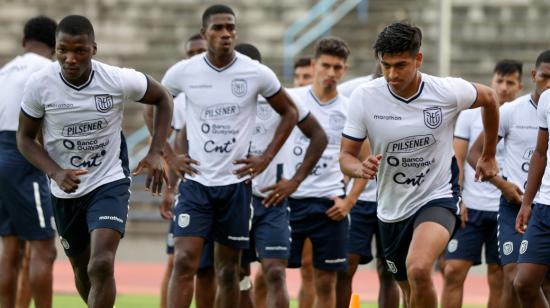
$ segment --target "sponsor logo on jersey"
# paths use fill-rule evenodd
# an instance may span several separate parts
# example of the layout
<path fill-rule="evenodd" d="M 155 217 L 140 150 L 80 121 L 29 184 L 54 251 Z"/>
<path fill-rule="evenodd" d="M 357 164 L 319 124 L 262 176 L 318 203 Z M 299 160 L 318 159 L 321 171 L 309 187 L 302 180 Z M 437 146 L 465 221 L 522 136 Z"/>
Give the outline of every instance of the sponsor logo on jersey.
<path fill-rule="evenodd" d="M 375 120 L 389 120 L 387 121 L 393 120 L 398 121 L 402 120 L 402 117 L 400 116 L 386 115 L 382 115 L 374 114 L 373 116 Z"/>
<path fill-rule="evenodd" d="M 434 129 L 440 126 L 442 122 L 443 114 L 442 116 L 442 111 L 440 107 L 433 107 L 425 109 L 424 108 L 423 114 L 424 112 L 424 122 L 427 127 L 431 129 Z"/>
<path fill-rule="evenodd" d="M 70 164 L 75 167 L 78 168 L 86 168 L 97 167 L 101 165 L 102 163 L 100 159 L 106 155 L 107 151 L 103 150 L 99 153 L 94 153 L 88 157 L 84 157 L 77 155 L 71 157 L 70 160 Z"/>
<path fill-rule="evenodd" d="M 269 104 L 265 103 L 259 103 L 257 107 L 257 117 L 262 120 L 267 120 L 272 117 L 273 110 Z"/>
<path fill-rule="evenodd" d="M 435 159 L 430 160 L 426 160 L 422 157 L 404 157 L 400 159 L 398 157 L 392 156 L 388 156 L 386 160 L 389 165 L 395 167 L 401 166 L 402 167 L 410 167 L 419 168 L 431 166 L 434 162 L 435 164 Z"/>
<path fill-rule="evenodd" d="M 64 147 L 69 150 L 74 151 L 90 151 L 103 150 L 110 143 L 109 139 L 104 139 L 106 140 L 101 141 L 97 139 L 79 140 L 74 140 L 64 139 L 62 142 Z"/>
<path fill-rule="evenodd" d="M 201 120 L 210 120 L 231 117 L 240 113 L 240 107 L 236 104 L 220 104 L 211 106 L 202 110 L 201 115 Z"/>
<path fill-rule="evenodd" d="M 522 156 L 524 160 L 530 160 L 535 149 L 532 147 L 528 148 L 524 151 L 524 152 L 523 156 Z"/>
<path fill-rule="evenodd" d="M 511 254 L 513 251 L 513 243 L 510 241 L 503 243 L 503 254 L 507 256 Z"/>
<path fill-rule="evenodd" d="M 435 137 L 431 133 L 426 135 L 418 135 L 406 137 L 401 139 L 390 142 L 387 147 L 386 152 L 389 153 L 409 153 L 413 152 L 418 151 L 427 147 L 431 146 L 436 143 Z"/>
<path fill-rule="evenodd" d="M 107 112 L 113 108 L 113 98 L 111 95 L 106 94 L 102 94 L 102 95 L 94 95 L 96 110 L 102 113 L 106 113 Z"/>
<path fill-rule="evenodd" d="M 190 215 L 185 213 L 178 215 L 178 222 L 177 222 L 179 227 L 182 228 L 186 228 L 190 223 Z"/>
<path fill-rule="evenodd" d="M 386 261 L 388 268 L 388 269 L 391 273 L 396 274 L 398 271 L 396 266 L 395 263 L 389 260 L 386 260 Z"/>
<path fill-rule="evenodd" d="M 426 169 L 428 170 L 421 172 L 421 173 L 411 177 L 408 175 L 402 172 L 397 172 L 393 177 L 393 181 L 398 184 L 404 185 L 419 186 L 423 183 L 425 182 L 425 178 L 430 171 L 430 169 Z"/>
<path fill-rule="evenodd" d="M 347 259 L 345 258 L 338 258 L 336 259 L 326 259 L 323 261 L 327 264 L 332 264 L 343 263 L 347 261 Z"/>
<path fill-rule="evenodd" d="M 69 109 L 74 108 L 74 104 L 70 103 L 50 103 L 45 106 L 46 109 Z"/>
<path fill-rule="evenodd" d="M 519 253 L 522 254 L 524 254 L 526 251 L 528 247 L 528 240 L 522 240 L 520 247 Z"/>
<path fill-rule="evenodd" d="M 84 121 L 67 125 L 63 127 L 62 135 L 65 137 L 80 136 L 84 136 L 93 134 L 108 127 L 108 121 L 104 118 L 100 118 L 102 119 L 98 119 L 88 120 Z"/>
<path fill-rule="evenodd" d="M 212 140 L 210 140 L 206 141 L 203 148 L 206 153 L 213 153 L 213 152 L 222 154 L 229 153 L 233 150 L 232 146 L 236 143 L 236 139 L 232 137 L 232 139 L 225 142 L 220 143 L 216 143 L 216 141 Z"/>
<path fill-rule="evenodd" d="M 123 220 L 122 219 L 115 216 L 101 216 L 100 215 L 99 220 L 108 220 L 117 221 L 115 222 L 123 223 Z"/>
<path fill-rule="evenodd" d="M 454 239 L 450 240 L 452 241 L 449 241 L 447 249 L 449 253 L 452 253 L 456 251 L 458 247 L 458 240 Z"/>
<path fill-rule="evenodd" d="M 237 97 L 242 97 L 246 95 L 247 91 L 247 81 L 243 79 L 235 79 L 231 81 L 231 89 L 233 94 Z"/>

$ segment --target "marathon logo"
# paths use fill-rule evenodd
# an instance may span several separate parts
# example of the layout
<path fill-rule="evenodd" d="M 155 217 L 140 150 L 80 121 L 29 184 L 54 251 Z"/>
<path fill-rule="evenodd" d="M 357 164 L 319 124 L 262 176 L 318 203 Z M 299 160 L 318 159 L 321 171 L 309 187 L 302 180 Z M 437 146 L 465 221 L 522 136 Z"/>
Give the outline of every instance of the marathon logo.
<path fill-rule="evenodd" d="M 221 104 L 203 109 L 201 113 L 201 120 L 211 120 L 224 118 L 231 117 L 240 113 L 240 107 L 236 104 Z"/>
<path fill-rule="evenodd" d="M 386 151 L 388 153 L 408 153 L 415 152 L 427 147 L 431 146 L 436 143 L 435 137 L 431 134 L 427 135 L 411 136 L 391 142 L 388 145 Z"/>
<path fill-rule="evenodd" d="M 62 135 L 65 137 L 80 136 L 84 136 L 93 134 L 108 127 L 108 121 L 104 118 L 100 119 L 88 120 L 81 122 L 67 125 L 63 127 Z"/>

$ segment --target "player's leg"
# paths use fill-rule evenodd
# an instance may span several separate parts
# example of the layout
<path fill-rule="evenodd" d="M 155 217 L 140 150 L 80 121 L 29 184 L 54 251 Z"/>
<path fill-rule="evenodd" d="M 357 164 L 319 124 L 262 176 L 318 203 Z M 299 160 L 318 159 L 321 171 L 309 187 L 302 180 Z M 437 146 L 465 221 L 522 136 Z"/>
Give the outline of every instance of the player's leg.
<path fill-rule="evenodd" d="M 173 218 L 170 222 L 166 240 L 166 250 L 167 256 L 166 265 L 161 284 L 160 304 L 160 308 L 167 308 L 167 299 L 168 285 L 173 268 L 174 260 L 174 241 L 173 232 L 174 222 Z"/>
<path fill-rule="evenodd" d="M 214 307 L 216 292 L 216 280 L 214 268 L 214 243 L 208 239 L 204 245 L 201 256 L 198 269 L 196 273 L 195 286 L 195 300 L 197 308 L 205 308 Z"/>
<path fill-rule="evenodd" d="M 175 249 L 174 254 L 174 265 L 173 270 L 168 287 L 168 307 L 189 307 L 193 298 L 194 286 L 194 278 L 199 266 L 200 257 L 202 253 L 204 242 L 205 241 L 203 237 L 193 236 L 176 236 L 174 242 Z"/>
<path fill-rule="evenodd" d="M 257 269 L 254 279 L 253 290 L 254 301 L 256 308 L 265 308 L 266 306 L 267 292 L 267 287 L 265 281 L 265 279 L 261 266 Z"/>
<path fill-rule="evenodd" d="M 503 281 L 503 272 L 498 250 L 498 231 L 497 212 L 488 212 L 486 215 L 486 219 L 484 224 L 486 237 L 485 238 L 485 258 L 487 265 L 487 276 L 489 288 L 489 295 L 487 307 L 490 308 L 498 308 L 500 303 L 500 299 L 502 295 Z"/>
<path fill-rule="evenodd" d="M 239 289 L 240 293 L 239 300 L 239 307 L 244 308 L 254 308 L 255 306 L 253 302 L 252 285 L 250 278 L 251 272 L 250 263 L 246 262 L 246 265 L 241 261 L 240 271 L 239 276 Z"/>
<path fill-rule="evenodd" d="M 515 220 L 519 210 L 519 205 L 509 203 L 505 198 L 501 197 L 499 208 L 498 221 L 498 238 L 500 259 L 503 269 L 503 282 L 502 293 L 499 304 L 499 307 L 506 308 L 512 308 L 520 306 L 519 300 L 515 291 L 513 284 L 517 271 L 517 259 L 522 236 L 515 231 Z"/>
<path fill-rule="evenodd" d="M 299 308 L 312 308 L 315 300 L 315 288 L 313 280 L 313 276 L 312 249 L 312 245 L 310 239 L 306 239 L 303 248 L 301 266 L 300 268 L 301 284 L 298 297 L 299 303 Z"/>
<path fill-rule="evenodd" d="M 545 275 L 548 270 L 548 265 L 529 263 L 519 263 L 516 277 L 514 281 L 514 287 L 518 295 L 522 307 L 534 307 L 538 308 L 549 307 L 548 303 L 545 297 L 541 287 Z"/>
<path fill-rule="evenodd" d="M 30 247 L 26 241 L 21 244 L 20 246 L 21 265 L 20 268 L 17 281 L 16 308 L 28 308 L 32 299 L 32 291 L 30 286 L 29 277 L 30 250 Z"/>
<path fill-rule="evenodd" d="M 495 308 L 500 307 L 500 300 L 502 296 L 503 280 L 503 271 L 502 267 L 498 264 L 487 264 L 487 276 L 489 288 L 489 295 L 487 307 L 490 308 Z"/>
<path fill-rule="evenodd" d="M 451 259 L 447 259 L 446 262 L 444 274 L 444 286 L 441 301 L 441 306 L 445 308 L 462 307 L 464 281 L 473 262 L 469 260 Z"/>
<path fill-rule="evenodd" d="M 399 287 L 392 275 L 388 270 L 386 266 L 386 260 L 380 257 L 376 257 L 376 265 L 380 288 L 378 294 L 378 307 L 394 308 L 398 308 L 400 301 L 400 292 Z"/>
<path fill-rule="evenodd" d="M 336 307 L 346 307 L 349 303 L 352 293 L 352 286 L 353 278 L 360 262 L 361 256 L 352 253 L 348 253 L 348 266 L 347 271 L 339 271 L 337 274 L 336 304 Z"/>
<path fill-rule="evenodd" d="M 20 266 L 19 250 L 20 242 L 16 235 L 2 235 L 2 253 L 0 259 L 0 307 L 14 307 L 16 295 L 17 277 L 18 270 Z"/>
<path fill-rule="evenodd" d="M 331 308 L 336 307 L 336 280 L 337 272 L 333 271 L 314 268 L 314 283 L 316 294 L 316 298 L 314 304 L 314 308 Z"/>
<path fill-rule="evenodd" d="M 32 291 L 32 295 L 34 302 L 36 308 L 47 307 L 52 307 L 53 277 L 53 264 L 57 254 L 53 238 L 48 239 L 27 241 L 30 247 L 29 274 L 29 283 Z"/>
<path fill-rule="evenodd" d="M 214 247 L 214 258 L 217 286 L 216 303 L 216 307 L 238 307 L 240 298 L 239 278 L 240 266 L 241 250 L 215 242 Z"/>
<path fill-rule="evenodd" d="M 267 290 L 266 307 L 272 308 L 279 307 L 283 308 L 289 306 L 289 297 L 286 282 L 286 271 L 287 259 L 266 258 L 261 259 L 261 265 Z"/>

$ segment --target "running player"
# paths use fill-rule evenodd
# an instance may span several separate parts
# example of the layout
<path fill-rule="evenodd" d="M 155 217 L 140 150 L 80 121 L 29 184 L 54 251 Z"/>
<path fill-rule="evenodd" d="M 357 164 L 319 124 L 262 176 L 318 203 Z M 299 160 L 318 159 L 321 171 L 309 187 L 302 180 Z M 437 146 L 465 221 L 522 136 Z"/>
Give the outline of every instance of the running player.
<path fill-rule="evenodd" d="M 343 127 L 345 120 L 346 98 L 338 94 L 337 85 L 347 70 L 346 62 L 349 55 L 348 45 L 340 38 L 325 38 L 318 41 L 315 49 L 313 82 L 311 86 L 293 89 L 292 92 L 300 101 L 320 122 L 328 137 L 329 142 L 319 161 L 307 177 L 288 200 L 290 208 L 290 223 L 292 231 L 291 255 L 289 261 L 289 267 L 300 267 L 303 243 L 307 237 L 311 240 L 313 248 L 314 279 L 316 292 L 315 307 L 336 307 L 336 273 L 347 268 L 346 249 L 349 223 L 346 217 L 353 204 L 352 198 L 345 197 L 343 175 L 339 169 L 337 156 Z M 295 130 L 289 140 L 292 144 L 290 163 L 285 168 L 290 175 L 303 164 L 305 151 L 310 141 L 300 132 Z"/>
<path fill-rule="evenodd" d="M 528 179 L 527 174 L 531 168 L 529 163 L 537 142 L 537 105 L 541 94 L 550 87 L 550 51 L 541 52 L 536 61 L 535 68 L 530 72 L 535 86 L 532 93 L 520 97 L 511 103 L 505 105 L 501 108 L 499 134 L 504 144 L 504 159 L 502 176 L 497 176 L 489 181 L 502 192 L 498 213 L 498 236 L 500 259 L 503 269 L 504 276 L 503 283 L 503 290 L 499 307 L 516 307 L 520 305 L 513 284 L 517 271 L 518 256 L 521 249 L 522 235 L 515 231 L 515 222 L 523 197 L 523 193 Z M 470 164 L 478 157 L 484 136 L 482 133 L 471 149 L 468 160 Z"/>
<path fill-rule="evenodd" d="M 516 229 L 523 237 L 519 249 L 518 265 L 517 274 L 514 281 L 514 286 L 522 307 L 549 307 L 548 301 L 541 290 L 541 286 L 547 274 L 550 263 L 548 250 L 549 228 L 550 183 L 548 161 L 548 145 L 549 139 L 548 135 L 550 102 L 550 91 L 546 90 L 550 87 L 550 50 L 545 50 L 537 60 L 537 69 L 533 76 L 536 81 L 540 81 L 544 87 L 539 88 L 537 82 L 537 90 L 543 90 L 537 93 L 539 99 L 537 112 L 539 129 L 535 148 L 532 150 L 525 192 L 515 224 Z M 530 117 L 524 117 L 516 126 L 519 130 L 521 123 L 529 127 L 536 125 Z M 518 118 L 522 115 L 512 112 L 513 118 Z M 527 105 L 522 109 L 527 109 Z"/>
<path fill-rule="evenodd" d="M 313 73 L 313 68 L 311 64 L 311 58 L 307 57 L 301 57 L 296 60 L 294 64 L 294 76 L 293 83 L 294 87 L 300 87 L 309 85 L 312 83 Z"/>
<path fill-rule="evenodd" d="M 445 256 L 446 262 L 444 273 L 444 285 L 441 302 L 443 307 L 461 307 L 462 303 L 464 282 L 471 266 L 481 264 L 482 247 L 484 247 L 489 289 L 488 307 L 499 307 L 503 284 L 503 275 L 498 252 L 497 231 L 497 217 L 501 192 L 497 188 L 488 183 L 479 183 L 474 181 L 474 169 L 464 161 L 467 153 L 482 130 L 481 109 L 471 109 L 461 112 L 456 123 L 453 146 L 458 165 L 461 171 L 459 183 L 462 189 L 461 218 L 461 226 L 454 235 L 447 247 Z M 522 63 L 512 60 L 502 60 L 496 64 L 490 86 L 496 91 L 501 105 L 515 98 L 521 89 Z M 503 165 L 503 144 L 499 143 L 497 147 L 497 159 L 500 169 Z"/>
<path fill-rule="evenodd" d="M 162 82 L 174 96 L 182 92 L 186 94 L 187 126 L 189 154 L 180 167 L 187 180 L 179 185 L 180 196 L 174 209 L 174 218 L 177 223 L 174 233 L 175 258 L 173 271 L 169 286 L 169 307 L 189 307 L 193 292 L 193 277 L 197 270 L 205 239 L 210 237 L 215 241 L 214 260 L 218 286 L 216 305 L 220 307 L 237 307 L 239 300 L 239 276 L 241 251 L 249 246 L 249 221 L 251 217 L 251 187 L 249 179 L 263 171 L 280 149 L 297 120 L 296 108 L 272 71 L 263 65 L 239 53 L 234 52 L 233 46 L 236 34 L 235 14 L 230 7 L 223 5 L 213 5 L 206 9 L 203 15 L 201 33 L 208 43 L 208 50 L 205 54 L 178 63 L 169 69 Z M 253 128 L 258 95 L 263 95 L 282 118 L 270 144 L 262 156 L 247 156 Z"/>
<path fill-rule="evenodd" d="M 388 267 L 398 282 L 410 307 L 437 307 L 437 298 L 431 275 L 435 260 L 442 253 L 454 230 L 459 212 L 458 169 L 453 155 L 451 135 L 459 111 L 469 108 L 484 107 L 483 120 L 487 134 L 483 155 L 478 164 L 477 174 L 483 180 L 493 177 L 498 171 L 495 157 L 498 123 L 498 105 L 494 91 L 486 86 L 471 83 L 458 78 L 441 78 L 421 73 L 422 55 L 420 48 L 422 35 L 420 29 L 403 22 L 397 22 L 388 26 L 379 34 L 374 46 L 375 54 L 380 61 L 384 77 L 364 85 L 354 91 L 350 100 L 350 109 L 342 141 L 340 164 L 344 173 L 352 177 L 377 178 L 378 190 L 378 207 L 377 212 L 384 254 Z M 368 137 L 374 154 L 362 162 L 357 157 L 363 140 Z"/>
<path fill-rule="evenodd" d="M 30 247 L 30 263 L 28 269 L 22 268 L 20 270 L 30 270 L 30 285 L 36 307 L 52 307 L 52 287 L 53 265 L 56 255 L 54 236 L 53 213 L 46 175 L 28 162 L 16 148 L 16 132 L 18 125 L 18 120 L 25 83 L 33 73 L 49 65 L 55 49 L 55 38 L 56 22 L 49 18 L 41 16 L 30 19 L 25 25 L 22 43 L 25 53 L 16 57 L 0 69 L 0 91 L 3 97 L 0 107 L 0 233 L 3 247 L 0 262 L 0 307 L 14 307 L 16 303 L 16 294 L 18 275 L 25 249 L 25 240 Z M 19 253 L 22 247 L 23 254 Z"/>
<path fill-rule="evenodd" d="M 62 19 L 56 31 L 56 53 L 58 62 L 49 65 L 29 78 L 26 84 L 21 109 L 17 143 L 22 154 L 34 165 L 46 173 L 52 180 L 50 185 L 56 222 L 61 242 L 74 270 L 76 287 L 80 295 L 89 307 L 112 307 L 115 301 L 114 260 L 119 241 L 123 235 L 127 216 L 130 184 L 126 144 L 121 130 L 123 101 L 127 99 L 158 106 L 152 142 L 148 155 L 139 163 L 134 175 L 146 168 L 150 170 L 145 184 L 155 195 L 161 192 L 164 175 L 161 153 L 166 140 L 171 114 L 171 99 L 162 86 L 150 77 L 130 69 L 123 69 L 107 65 L 92 59 L 97 50 L 93 27 L 89 20 L 83 16 L 71 15 Z M 34 140 L 42 126 L 44 137 L 44 148 Z"/>

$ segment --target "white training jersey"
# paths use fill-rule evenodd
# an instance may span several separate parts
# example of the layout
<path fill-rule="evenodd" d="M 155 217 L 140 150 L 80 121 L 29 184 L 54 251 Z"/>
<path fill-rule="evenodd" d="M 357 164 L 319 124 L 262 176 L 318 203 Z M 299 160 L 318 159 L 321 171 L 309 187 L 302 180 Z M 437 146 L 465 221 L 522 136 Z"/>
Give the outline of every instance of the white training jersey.
<path fill-rule="evenodd" d="M 172 124 L 171 124 L 173 129 L 178 130 L 182 130 L 186 123 L 185 115 L 186 117 L 186 101 L 185 94 L 182 93 L 178 95 L 173 99 L 173 106 L 174 104 L 173 111 Z"/>
<path fill-rule="evenodd" d="M 466 161 L 466 157 L 464 157 L 463 171 L 464 175 L 462 186 L 462 200 L 467 208 L 483 211 L 497 212 L 499 207 L 501 191 L 489 182 L 475 182 L 475 170 Z M 468 141 L 468 151 L 469 151 L 483 130 L 483 126 L 481 112 L 481 108 L 462 110 L 457 120 L 454 133 L 454 137 Z M 499 174 L 502 174 L 504 143 L 500 142 L 497 144 L 496 159 L 500 169 Z"/>
<path fill-rule="evenodd" d="M 75 193 L 66 193 L 60 189 L 55 181 L 51 181 L 51 193 L 58 198 L 76 198 L 86 194 L 99 186 L 128 176 L 127 167 L 122 165 L 122 160 L 127 161 L 126 146 L 122 138 L 123 101 L 127 100 L 140 101 L 148 88 L 148 81 L 145 75 L 132 69 L 120 68 L 108 65 L 92 60 L 92 71 L 87 82 L 79 86 L 74 86 L 63 78 L 59 63 L 55 62 L 31 76 L 26 84 L 22 101 L 22 110 L 31 117 L 44 119 L 42 124 L 45 148 L 51 158 L 63 169 L 87 169 L 88 173 L 80 176 L 81 183 Z"/>
<path fill-rule="evenodd" d="M 385 222 L 396 222 L 410 217 L 429 201 L 441 198 L 449 198 L 453 196 L 454 181 L 458 181 L 458 174 L 453 174 L 458 170 L 452 166 L 454 152 L 452 146 L 454 125 L 459 112 L 470 107 L 476 101 L 477 91 L 472 84 L 460 78 L 443 78 L 422 74 L 418 91 L 408 99 L 403 98 L 392 92 L 385 78 L 379 78 L 363 85 L 354 91 L 350 100 L 348 118 L 343 136 L 353 140 L 361 141 L 368 137 L 373 154 L 383 154 L 377 177 L 378 191 L 378 218 Z"/>
<path fill-rule="evenodd" d="M 532 100 L 529 94 L 520 97 L 509 103 L 504 104 L 500 109 L 499 136 L 503 139 L 499 142 L 504 144 L 504 159 L 502 175 L 509 181 L 516 184 L 523 192 L 526 186 L 530 160 L 533 152 L 536 146 L 538 133 L 537 106 Z"/>
<path fill-rule="evenodd" d="M 376 193 L 377 189 L 376 180 L 369 180 L 363 191 L 361 193 L 358 199 L 360 201 L 372 202 L 376 202 Z M 347 193 L 348 195 L 351 191 L 353 184 L 353 179 L 348 183 L 347 188 Z"/>
<path fill-rule="evenodd" d="M 339 95 L 329 102 L 321 103 L 315 96 L 310 86 L 290 90 L 293 94 L 293 98 L 301 102 L 316 118 L 325 132 L 328 138 L 328 144 L 321 157 L 307 178 L 301 183 L 296 192 L 291 195 L 292 198 L 306 198 L 310 197 L 327 198 L 341 196 L 345 194 L 343 176 L 339 166 L 339 160 L 340 142 L 346 118 L 347 97 Z M 290 153 L 289 163 L 285 165 L 285 174 L 294 174 L 303 162 L 306 151 L 309 145 L 309 139 L 297 128 L 295 127 L 287 141 L 290 145 L 289 149 Z"/>
<path fill-rule="evenodd" d="M 269 145 L 281 120 L 280 116 L 263 97 L 258 97 L 258 102 L 255 126 L 250 149 L 250 153 L 254 155 L 262 155 Z M 273 185 L 282 177 L 289 179 L 295 174 L 284 174 L 284 165 L 289 159 L 290 154 L 288 148 L 288 144 L 286 142 L 265 170 L 254 178 L 252 182 L 252 191 L 255 196 L 264 197 L 267 195 L 261 192 L 262 189 Z M 298 122 L 302 121 L 309 115 L 309 111 L 299 100 L 294 98 L 294 94 L 292 94 L 292 90 L 286 90 L 293 99 L 298 111 Z"/>
<path fill-rule="evenodd" d="M 53 62 L 49 59 L 41 56 L 35 53 L 28 52 L 18 56 L 3 66 L 0 70 L 0 92 L 2 96 L 0 107 L 0 131 L 17 131 L 18 127 L 19 114 L 21 109 L 21 100 L 23 96 L 23 90 L 26 82 L 33 73 L 38 71 Z"/>
<path fill-rule="evenodd" d="M 358 87 L 365 83 L 373 80 L 373 75 L 366 75 L 368 76 L 363 76 L 351 79 L 338 85 L 338 93 L 348 98 L 349 98 L 354 90 Z"/>
<path fill-rule="evenodd" d="M 539 99 L 538 104 L 537 112 L 539 129 L 543 130 L 547 132 L 549 127 L 550 121 L 550 91 L 546 90 L 542 94 Z M 535 198 L 534 202 L 546 205 L 550 205 L 550 166 L 549 168 L 550 161 L 548 158 L 546 163 L 545 169 L 538 194 Z M 550 141 L 546 155 L 547 158 L 550 157 Z"/>
<path fill-rule="evenodd" d="M 174 97 L 182 92 L 186 95 L 186 123 L 190 157 L 200 162 L 196 168 L 200 174 L 193 176 L 186 174 L 186 178 L 196 181 L 206 186 L 220 186 L 243 182 L 233 172 L 241 167 L 232 163 L 238 159 L 244 159 L 248 154 L 255 121 L 257 101 L 257 96 L 272 97 L 281 90 L 281 85 L 274 73 L 266 66 L 235 51 L 235 58 L 223 68 L 217 68 L 208 61 L 206 53 L 180 62 L 171 67 L 166 73 L 162 81 Z"/>

